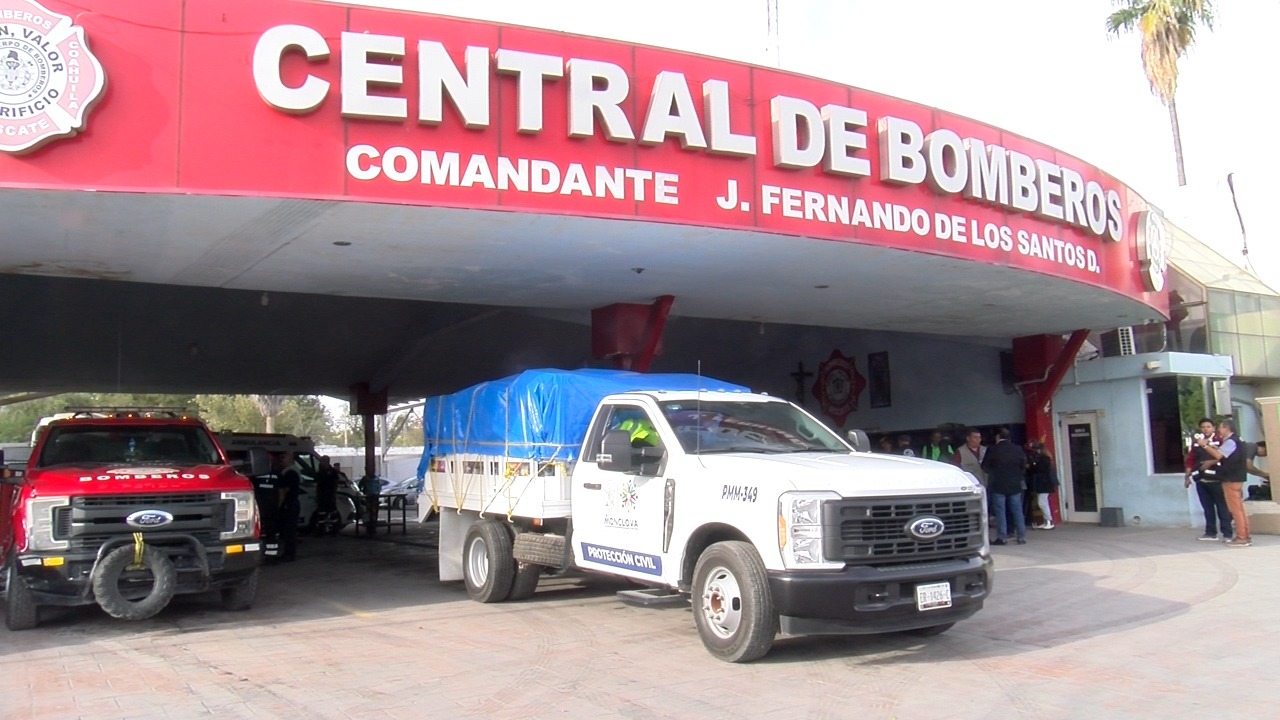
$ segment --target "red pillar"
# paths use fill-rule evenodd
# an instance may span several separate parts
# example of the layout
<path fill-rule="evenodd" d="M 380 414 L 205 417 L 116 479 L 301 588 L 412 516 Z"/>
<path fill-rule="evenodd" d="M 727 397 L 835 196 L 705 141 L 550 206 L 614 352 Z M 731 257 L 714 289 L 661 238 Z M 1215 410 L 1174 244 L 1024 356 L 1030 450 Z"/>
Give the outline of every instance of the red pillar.
<path fill-rule="evenodd" d="M 1087 337 L 1089 330 L 1077 330 L 1065 341 L 1060 335 L 1038 335 L 1015 338 L 1013 342 L 1013 356 L 1014 374 L 1023 399 L 1027 439 L 1042 442 L 1055 458 L 1053 424 L 1050 408 L 1052 397 Z M 1056 498 L 1050 507 L 1057 508 Z M 1062 518 L 1056 516 L 1052 521 L 1057 522 Z"/>

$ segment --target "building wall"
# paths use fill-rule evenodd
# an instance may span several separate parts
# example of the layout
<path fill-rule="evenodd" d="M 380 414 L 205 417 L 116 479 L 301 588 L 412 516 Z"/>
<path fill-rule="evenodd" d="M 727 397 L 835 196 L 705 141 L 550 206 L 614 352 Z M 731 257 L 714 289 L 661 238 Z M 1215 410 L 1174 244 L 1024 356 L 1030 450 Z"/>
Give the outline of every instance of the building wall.
<path fill-rule="evenodd" d="M 653 361 L 654 372 L 696 372 L 732 382 L 798 402 L 836 429 L 860 428 L 872 432 L 930 428 L 943 423 L 987 425 L 1023 422 L 1022 399 L 1002 383 L 1000 358 L 1001 346 L 966 342 L 962 338 L 912 335 L 900 333 L 685 319 L 672 320 L 663 335 L 664 353 Z M 857 371 L 869 380 L 867 353 L 888 352 L 891 383 L 891 406 L 882 408 L 870 408 L 869 386 L 859 396 L 858 409 L 850 414 L 842 427 L 823 415 L 812 391 L 820 365 L 830 357 L 834 349 L 853 359 Z M 794 374 L 801 363 L 808 375 L 799 394 Z"/>

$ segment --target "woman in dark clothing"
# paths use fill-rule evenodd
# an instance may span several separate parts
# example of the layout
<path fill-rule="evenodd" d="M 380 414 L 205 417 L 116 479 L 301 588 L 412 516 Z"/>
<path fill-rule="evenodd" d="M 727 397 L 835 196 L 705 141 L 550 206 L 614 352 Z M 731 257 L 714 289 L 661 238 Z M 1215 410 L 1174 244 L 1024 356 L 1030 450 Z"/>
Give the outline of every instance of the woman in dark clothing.
<path fill-rule="evenodd" d="M 1057 491 L 1060 485 L 1054 461 L 1041 442 L 1032 442 L 1030 446 L 1031 452 L 1027 474 L 1029 490 L 1035 495 L 1044 522 L 1031 527 L 1048 530 L 1054 528 L 1053 519 L 1050 504 L 1050 496 Z"/>

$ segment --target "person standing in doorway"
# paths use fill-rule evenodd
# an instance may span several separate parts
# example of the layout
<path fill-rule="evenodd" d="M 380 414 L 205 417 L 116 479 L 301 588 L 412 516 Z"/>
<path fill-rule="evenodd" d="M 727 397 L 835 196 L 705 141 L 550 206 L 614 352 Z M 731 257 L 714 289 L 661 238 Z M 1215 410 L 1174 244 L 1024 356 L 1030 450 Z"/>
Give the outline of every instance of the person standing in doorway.
<path fill-rule="evenodd" d="M 983 461 L 983 468 L 988 472 L 988 488 L 993 493 L 996 518 L 997 539 L 992 541 L 992 545 L 1006 545 L 1009 538 L 1009 515 L 1012 515 L 1016 543 L 1026 544 L 1026 522 L 1022 504 L 1026 469 L 1028 465 L 1027 457 L 1022 448 L 1010 442 L 1010 430 L 1002 426 L 997 432 L 995 445 L 989 448 Z"/>
<path fill-rule="evenodd" d="M 1034 441 L 1030 444 L 1031 454 L 1027 474 L 1029 489 L 1035 496 L 1041 514 L 1044 522 L 1031 526 L 1036 529 L 1050 530 L 1054 528 L 1050 499 L 1051 495 L 1057 491 L 1060 485 L 1054 460 L 1041 442 Z"/>
<path fill-rule="evenodd" d="M 1213 420 L 1203 417 L 1199 422 L 1197 432 L 1193 437 L 1193 443 L 1186 460 L 1186 470 L 1184 478 L 1184 488 L 1189 488 L 1193 482 L 1204 514 L 1205 525 L 1204 534 L 1198 538 L 1203 541 L 1213 541 L 1218 539 L 1220 527 L 1222 540 L 1230 540 L 1233 532 L 1232 519 L 1216 469 L 1212 467 L 1214 458 L 1198 444 L 1202 438 L 1208 446 L 1217 446 L 1219 442 Z"/>
<path fill-rule="evenodd" d="M 967 428 L 965 435 L 965 441 L 957 453 L 959 467 L 964 471 L 972 474 L 986 490 L 988 517 L 990 521 L 994 521 L 994 499 L 988 486 L 987 473 L 982 464 L 988 450 L 982 443 L 982 436 L 980 431 L 974 428 Z"/>
<path fill-rule="evenodd" d="M 1219 421 L 1217 429 L 1220 445 L 1212 446 L 1204 436 L 1196 440 L 1196 444 L 1206 450 L 1214 460 L 1205 464 L 1205 468 L 1216 462 L 1216 469 L 1234 523 L 1235 537 L 1227 543 L 1227 547 L 1247 547 L 1252 544 L 1249 523 L 1244 504 L 1243 488 L 1246 478 L 1246 452 L 1243 444 L 1235 437 L 1236 429 L 1235 421 L 1231 418 L 1224 418 Z"/>

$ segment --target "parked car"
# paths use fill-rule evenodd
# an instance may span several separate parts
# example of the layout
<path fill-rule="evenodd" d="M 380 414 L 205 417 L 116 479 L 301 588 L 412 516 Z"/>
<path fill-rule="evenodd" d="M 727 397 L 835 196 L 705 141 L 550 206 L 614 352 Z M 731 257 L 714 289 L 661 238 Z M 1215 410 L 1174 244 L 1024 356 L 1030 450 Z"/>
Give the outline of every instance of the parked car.
<path fill-rule="evenodd" d="M 384 478 L 380 478 L 382 485 L 381 494 L 386 495 L 405 495 L 407 505 L 416 505 L 418 497 L 420 493 L 420 479 L 415 476 L 411 476 L 398 481 L 394 481 Z"/>

